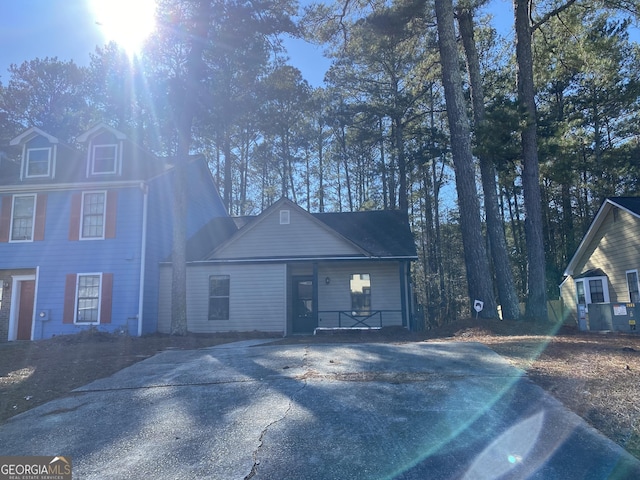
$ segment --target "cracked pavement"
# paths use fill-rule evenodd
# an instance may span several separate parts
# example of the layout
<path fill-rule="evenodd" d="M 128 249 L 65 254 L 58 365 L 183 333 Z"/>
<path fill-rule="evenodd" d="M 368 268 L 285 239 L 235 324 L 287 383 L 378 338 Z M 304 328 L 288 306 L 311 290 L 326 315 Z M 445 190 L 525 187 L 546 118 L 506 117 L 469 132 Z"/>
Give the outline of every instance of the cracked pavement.
<path fill-rule="evenodd" d="M 329 479 L 522 478 L 561 479 L 640 478 L 640 463 L 565 408 L 491 350 L 476 343 L 444 343 L 269 346 L 260 341 L 246 341 L 193 351 L 169 350 L 76 390 L 73 394 L 18 415 L 0 427 L 0 455 L 63 455 L 72 459 L 74 479 Z"/>

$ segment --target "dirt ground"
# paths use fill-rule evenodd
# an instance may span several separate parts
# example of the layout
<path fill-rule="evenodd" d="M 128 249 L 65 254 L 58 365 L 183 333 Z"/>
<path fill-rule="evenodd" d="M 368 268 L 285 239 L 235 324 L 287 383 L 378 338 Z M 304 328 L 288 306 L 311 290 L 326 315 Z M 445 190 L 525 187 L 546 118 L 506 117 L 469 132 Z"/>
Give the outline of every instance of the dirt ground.
<path fill-rule="evenodd" d="M 355 331 L 273 339 L 276 344 L 344 342 L 401 342 L 466 341 L 483 343 L 526 372 L 529 378 L 546 390 L 593 426 L 640 459 L 640 335 L 613 333 L 584 333 L 572 328 L 521 322 L 468 320 L 427 332 L 412 333 L 402 329 L 384 329 L 380 331 Z M 32 342 L 15 342 L 0 344 L 0 423 L 17 414 L 68 393 L 75 388 L 106 376 L 166 349 L 195 349 L 250 338 L 269 338 L 269 334 L 251 333 L 176 336 L 156 335 L 139 338 L 92 332 Z"/>

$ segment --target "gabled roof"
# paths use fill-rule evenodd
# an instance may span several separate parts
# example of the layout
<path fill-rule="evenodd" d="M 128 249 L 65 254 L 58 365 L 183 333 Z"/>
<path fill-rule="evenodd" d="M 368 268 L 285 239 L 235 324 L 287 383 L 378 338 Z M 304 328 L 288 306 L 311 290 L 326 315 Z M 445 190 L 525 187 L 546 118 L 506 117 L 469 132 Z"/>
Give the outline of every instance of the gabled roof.
<path fill-rule="evenodd" d="M 215 217 L 206 224 L 187 241 L 187 249 L 186 258 L 188 262 L 201 260 L 207 256 L 213 249 L 224 242 L 234 234 L 237 230 L 235 223 L 231 217 Z"/>
<path fill-rule="evenodd" d="M 131 141 L 125 134 L 111 127 L 105 123 L 99 123 L 78 137 L 78 141 L 87 142 L 95 135 L 107 132 L 123 142 L 121 153 L 123 157 L 121 173 L 95 176 L 87 175 L 87 150 L 79 151 L 36 127 L 30 128 L 12 140 L 11 145 L 22 145 L 36 137 L 41 136 L 51 143 L 56 145 L 55 164 L 55 176 L 36 178 L 22 178 L 20 174 L 20 163 L 5 161 L 0 162 L 0 188 L 14 189 L 18 186 L 55 185 L 86 183 L 96 183 L 149 180 L 170 170 L 175 166 L 176 160 L 172 158 L 160 158 Z M 184 162 L 189 162 L 202 156 L 190 156 Z"/>
<path fill-rule="evenodd" d="M 378 257 L 408 257 L 417 258 L 415 242 L 409 226 L 408 216 L 397 210 L 381 210 L 379 211 L 368 211 L 333 213 L 314 213 L 313 216 L 373 256 Z"/>
<path fill-rule="evenodd" d="M 636 217 L 640 218 L 640 197 L 610 197 L 605 200 L 617 205 L 620 208 L 627 211 Z"/>
<path fill-rule="evenodd" d="M 364 257 L 381 258 L 394 258 L 417 259 L 415 243 L 409 224 L 408 216 L 398 211 L 371 211 L 328 213 L 309 213 L 288 199 L 284 198 L 272 205 L 258 216 L 251 216 L 235 217 L 233 220 L 238 229 L 237 233 L 228 239 L 225 243 L 230 243 L 249 233 L 274 211 L 283 207 L 294 208 L 302 212 L 324 230 L 350 244 Z"/>
<path fill-rule="evenodd" d="M 588 270 L 581 274 L 575 276 L 574 279 L 586 278 L 601 277 L 605 277 L 607 276 L 605 272 L 601 269 L 599 268 L 594 268 L 596 269 L 592 269 Z"/>
<path fill-rule="evenodd" d="M 100 122 L 92 127 L 88 130 L 76 138 L 76 141 L 80 143 L 84 143 L 88 141 L 91 137 L 98 133 L 106 131 L 112 134 L 119 140 L 124 140 L 127 138 L 125 134 L 103 122 Z"/>
<path fill-rule="evenodd" d="M 55 137 L 51 135 L 36 127 L 31 127 L 10 141 L 11 146 L 21 145 L 27 142 L 37 136 L 42 136 L 46 138 L 50 143 L 55 144 L 59 143 L 59 140 Z"/>
<path fill-rule="evenodd" d="M 573 275 L 576 266 L 588 245 L 589 245 L 599 230 L 608 214 L 612 209 L 617 208 L 624 210 L 633 216 L 640 219 L 640 197 L 609 197 L 604 201 L 592 222 L 564 272 L 565 276 Z"/>

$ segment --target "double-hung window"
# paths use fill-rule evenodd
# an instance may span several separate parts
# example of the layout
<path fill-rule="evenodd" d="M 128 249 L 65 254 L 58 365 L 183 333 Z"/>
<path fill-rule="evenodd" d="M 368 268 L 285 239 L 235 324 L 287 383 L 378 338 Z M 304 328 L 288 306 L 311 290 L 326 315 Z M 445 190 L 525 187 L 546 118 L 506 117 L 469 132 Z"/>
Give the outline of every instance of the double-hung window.
<path fill-rule="evenodd" d="M 602 279 L 589 279 L 589 288 L 591 299 L 591 303 L 601 303 L 605 302 L 604 290 L 603 283 Z"/>
<path fill-rule="evenodd" d="M 13 199 L 10 240 L 14 242 L 25 241 L 32 241 L 34 228 L 36 199 L 36 195 L 15 195 Z"/>
<path fill-rule="evenodd" d="M 585 278 L 581 278 L 575 281 L 576 289 L 577 303 L 580 305 L 587 305 L 593 303 L 605 303 L 610 301 L 608 286 L 608 281 L 607 277 L 587 277 Z"/>
<path fill-rule="evenodd" d="M 62 320 L 64 324 L 80 324 L 84 325 L 107 324 L 111 323 L 113 296 L 113 273 L 94 272 L 92 273 L 71 273 L 66 275 L 64 298 L 64 306 Z"/>
<path fill-rule="evenodd" d="M 81 323 L 96 324 L 100 322 L 100 306 L 101 278 L 101 274 L 78 274 L 77 279 L 76 312 L 75 323 Z"/>
<path fill-rule="evenodd" d="M 26 152 L 26 164 L 25 177 L 29 178 L 40 177 L 46 177 L 50 176 L 51 168 L 51 148 L 47 147 L 45 148 L 29 148 Z"/>
<path fill-rule="evenodd" d="M 82 196 L 81 231 L 81 239 L 103 239 L 104 235 L 106 208 L 106 192 L 103 191 L 99 192 L 84 192 Z"/>
<path fill-rule="evenodd" d="M 95 175 L 104 174 L 115 174 L 117 171 L 117 161 L 118 149 L 116 144 L 109 144 L 107 145 L 94 145 L 92 150 L 91 167 L 91 174 Z"/>
<path fill-rule="evenodd" d="M 229 320 L 230 277 L 227 275 L 213 275 L 209 277 L 209 309 L 208 316 L 209 320 Z"/>

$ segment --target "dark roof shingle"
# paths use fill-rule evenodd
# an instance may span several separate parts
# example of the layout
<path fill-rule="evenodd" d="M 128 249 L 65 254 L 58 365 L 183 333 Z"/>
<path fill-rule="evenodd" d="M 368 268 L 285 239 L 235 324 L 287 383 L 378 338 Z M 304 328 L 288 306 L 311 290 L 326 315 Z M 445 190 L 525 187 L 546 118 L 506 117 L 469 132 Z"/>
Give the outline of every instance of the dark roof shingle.
<path fill-rule="evenodd" d="M 608 199 L 612 202 L 640 216 L 640 197 L 609 197 Z"/>
<path fill-rule="evenodd" d="M 373 256 L 380 257 L 417 257 L 415 242 L 409 226 L 408 216 L 397 210 L 382 210 L 378 211 L 343 212 L 339 213 L 312 213 L 313 216 Z"/>

